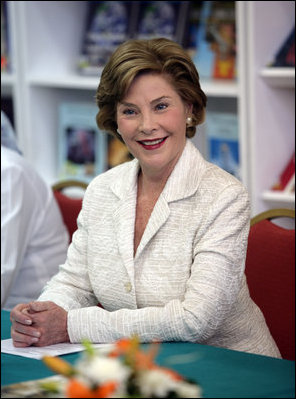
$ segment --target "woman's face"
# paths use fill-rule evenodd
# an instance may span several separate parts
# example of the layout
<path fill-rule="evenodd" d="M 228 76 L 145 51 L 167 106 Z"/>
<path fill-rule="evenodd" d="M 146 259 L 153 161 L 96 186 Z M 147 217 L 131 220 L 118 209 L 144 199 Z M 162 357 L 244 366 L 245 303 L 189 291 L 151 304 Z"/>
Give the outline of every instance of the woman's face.
<path fill-rule="evenodd" d="M 192 107 L 184 103 L 167 78 L 162 75 L 148 73 L 135 78 L 123 100 L 117 105 L 117 119 L 118 129 L 123 139 L 129 150 L 139 161 L 143 172 L 150 173 L 164 173 L 171 172 L 178 160 L 183 150 L 186 140 L 186 118 L 191 115 L 191 111 Z"/>

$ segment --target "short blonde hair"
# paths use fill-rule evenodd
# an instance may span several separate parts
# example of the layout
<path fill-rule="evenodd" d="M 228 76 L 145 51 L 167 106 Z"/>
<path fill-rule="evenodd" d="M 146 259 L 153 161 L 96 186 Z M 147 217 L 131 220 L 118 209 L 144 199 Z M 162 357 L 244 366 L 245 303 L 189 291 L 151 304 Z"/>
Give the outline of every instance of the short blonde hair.
<path fill-rule="evenodd" d="M 96 94 L 96 100 L 99 110 L 96 119 L 98 127 L 122 140 L 121 136 L 117 132 L 116 110 L 118 102 L 122 101 L 135 77 L 143 73 L 155 73 L 163 75 L 169 78 L 169 81 L 185 103 L 192 104 L 192 121 L 186 128 L 186 136 L 190 138 L 194 136 L 196 131 L 196 126 L 203 122 L 204 118 L 207 99 L 205 94 L 200 87 L 199 76 L 193 61 L 180 45 L 173 41 L 162 38 L 147 40 L 129 40 L 120 45 L 115 51 L 104 68 Z"/>

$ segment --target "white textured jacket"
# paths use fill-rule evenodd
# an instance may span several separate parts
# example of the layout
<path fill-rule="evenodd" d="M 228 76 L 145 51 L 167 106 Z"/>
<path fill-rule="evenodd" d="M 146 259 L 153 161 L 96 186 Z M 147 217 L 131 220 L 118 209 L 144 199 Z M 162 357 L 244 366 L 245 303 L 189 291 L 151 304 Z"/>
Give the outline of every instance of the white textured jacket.
<path fill-rule="evenodd" d="M 78 218 L 78 228 L 69 249 L 66 263 L 60 267 L 59 273 L 48 283 L 39 299 L 53 301 L 68 311 L 68 331 L 71 342 L 78 342 L 85 337 L 94 342 L 112 342 L 120 337 L 138 334 L 142 342 L 155 341 L 190 341 L 272 356 L 280 356 L 259 309 L 250 298 L 244 273 L 245 258 L 249 228 L 249 204 L 248 195 L 242 184 L 229 174 L 205 160 L 188 139 L 185 148 L 154 208 L 134 257 L 133 244 L 139 163 L 135 160 L 116 167 L 96 177 L 89 186 L 85 194 L 82 210 Z M 96 306 L 99 301 L 103 308 Z"/>

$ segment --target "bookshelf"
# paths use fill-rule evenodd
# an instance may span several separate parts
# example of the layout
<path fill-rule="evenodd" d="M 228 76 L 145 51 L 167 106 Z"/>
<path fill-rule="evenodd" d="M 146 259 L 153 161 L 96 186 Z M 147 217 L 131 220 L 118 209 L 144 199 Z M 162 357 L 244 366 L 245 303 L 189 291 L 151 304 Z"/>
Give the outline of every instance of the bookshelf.
<path fill-rule="evenodd" d="M 210 81 L 200 82 L 209 99 L 209 109 L 230 110 L 238 114 L 239 128 L 239 140 L 242 176 L 242 180 L 250 192 L 252 203 L 252 215 L 279 204 L 294 208 L 295 202 L 293 197 L 270 196 L 266 194 L 289 157 L 291 148 L 295 148 L 294 133 L 294 104 L 292 99 L 295 88 L 295 71 L 277 70 L 273 72 L 265 67 L 268 63 L 294 22 L 294 1 L 268 2 L 237 1 L 236 6 L 236 14 L 238 57 L 238 78 L 236 82 Z M 8 23 L 12 46 L 13 73 L 1 75 L 1 92 L 12 97 L 14 107 L 15 123 L 20 145 L 26 157 L 30 159 L 44 178 L 51 184 L 57 182 L 58 144 L 58 115 L 57 104 L 66 101 L 93 101 L 100 77 L 89 77 L 78 75 L 75 68 L 81 47 L 87 8 L 87 1 L 46 1 L 42 2 L 30 1 L 8 1 Z M 194 140 L 196 145 L 203 149 L 204 145 L 204 134 L 202 126 L 199 134 Z M 269 24 L 265 24 L 267 12 L 269 16 Z"/>
<path fill-rule="evenodd" d="M 248 53 L 247 73 L 249 110 L 248 111 L 250 131 L 249 143 L 250 163 L 250 190 L 252 194 L 252 204 L 257 213 L 270 208 L 279 207 L 295 208 L 295 195 L 272 191 L 269 188 L 274 184 L 290 158 L 295 148 L 295 68 L 283 68 L 267 67 L 295 24 L 295 1 L 272 2 L 266 3 L 262 1 L 250 2 L 244 5 L 249 23 L 247 31 L 248 43 L 247 49 Z"/>

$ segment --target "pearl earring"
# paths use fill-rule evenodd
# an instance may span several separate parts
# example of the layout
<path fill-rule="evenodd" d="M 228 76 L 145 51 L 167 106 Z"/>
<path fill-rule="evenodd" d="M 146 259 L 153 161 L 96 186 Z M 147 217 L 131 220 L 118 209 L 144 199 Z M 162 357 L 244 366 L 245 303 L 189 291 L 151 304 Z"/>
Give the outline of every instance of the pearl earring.
<path fill-rule="evenodd" d="M 187 125 L 190 125 L 192 122 L 192 118 L 191 117 L 187 117 L 186 122 Z"/>

